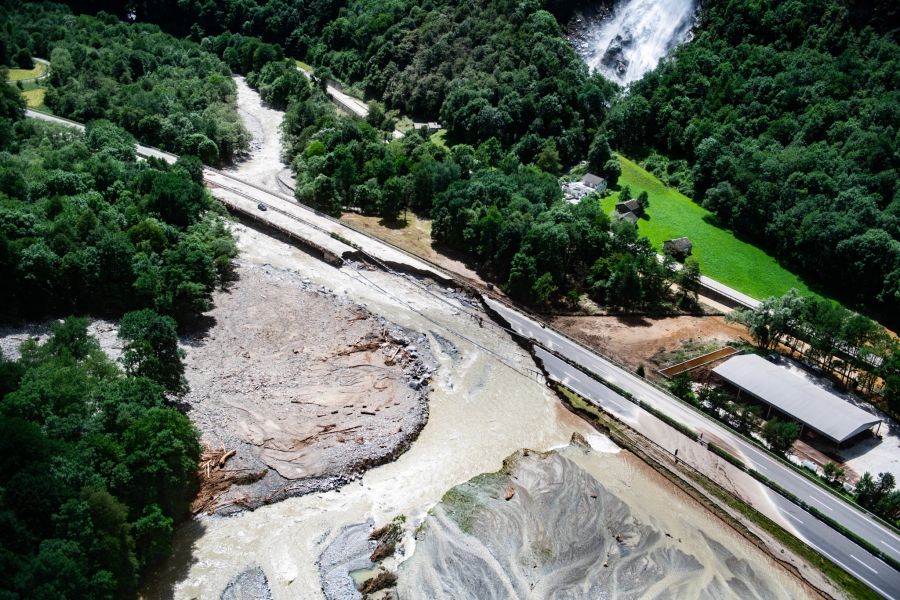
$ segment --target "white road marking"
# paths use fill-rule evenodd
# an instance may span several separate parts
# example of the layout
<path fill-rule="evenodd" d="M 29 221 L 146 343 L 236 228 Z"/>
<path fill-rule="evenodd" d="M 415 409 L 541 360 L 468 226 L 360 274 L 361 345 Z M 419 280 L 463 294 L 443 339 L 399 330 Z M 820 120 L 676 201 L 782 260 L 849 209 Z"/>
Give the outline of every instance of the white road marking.
<path fill-rule="evenodd" d="M 577 359 L 584 369 L 595 365 L 600 366 L 594 371 L 608 381 L 612 381 L 619 374 L 615 367 L 610 367 L 601 359 L 594 360 L 593 356 L 576 346 L 573 348 L 571 344 L 561 343 L 560 345 L 564 351 L 568 351 L 573 359 Z M 780 472 L 781 466 L 770 457 L 737 437 L 733 442 L 747 457 L 750 462 L 761 472 L 768 471 Z M 800 533 L 799 537 L 809 545 L 849 572 L 854 574 L 878 593 L 886 597 L 894 597 L 875 584 L 856 568 L 852 568 L 845 564 L 831 551 L 818 546 L 807 539 Z M 658 395 L 657 391 L 637 386 L 626 375 L 623 385 L 646 401 L 653 400 L 652 405 L 657 406 L 661 404 L 667 410 L 674 408 L 667 397 Z M 832 508 L 812 495 L 825 493 L 813 483 L 802 477 L 794 476 L 792 482 L 809 490 L 809 498 L 831 512 L 835 512 Z M 877 576 L 882 577 L 879 571 L 851 554 L 847 553 L 842 556 L 849 556 Z M 553 337 L 542 335 L 544 343 L 551 348 L 555 346 Z M 606 403 L 616 406 L 617 402 L 605 399 L 601 401 L 593 401 L 598 405 Z M 801 520 L 785 512 L 789 518 L 805 526 Z M 584 384 L 579 381 L 582 377 L 572 378 L 572 383 Z M 846 509 L 853 511 L 852 506 L 842 507 L 842 512 Z M 882 541 L 886 545 L 896 552 L 900 552 L 892 546 Z M 726 438 L 731 438 L 730 432 L 725 431 Z M 514 323 L 513 328 L 522 331 Z M 550 332 L 538 332 L 546 334 Z"/>
<path fill-rule="evenodd" d="M 868 569 L 874 573 L 878 574 L 878 571 L 870 566 L 854 555 L 850 554 L 848 554 L 849 556 Z"/>
<path fill-rule="evenodd" d="M 900 553 L 900 550 L 899 550 L 888 542 L 882 540 L 882 543 L 886 545 L 886 546 L 890 548 L 894 551 Z"/>
<path fill-rule="evenodd" d="M 834 513 L 833 509 L 821 501 L 815 498 L 811 498 L 812 501 L 816 502 L 828 510 Z"/>
<path fill-rule="evenodd" d="M 803 521 L 786 511 L 785 515 L 795 521 L 801 524 L 802 525 L 804 524 Z"/>

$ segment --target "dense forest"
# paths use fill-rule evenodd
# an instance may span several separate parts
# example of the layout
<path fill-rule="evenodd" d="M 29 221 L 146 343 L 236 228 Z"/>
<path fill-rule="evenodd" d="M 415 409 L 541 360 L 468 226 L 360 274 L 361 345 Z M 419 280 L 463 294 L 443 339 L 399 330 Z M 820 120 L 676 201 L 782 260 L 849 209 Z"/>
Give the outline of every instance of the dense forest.
<path fill-rule="evenodd" d="M 0 270 L 4 282 L 0 318 L 7 321 L 92 313 L 117 319 L 122 346 L 121 364 L 113 363 L 87 333 L 88 318 L 71 317 L 53 322 L 49 340 L 24 342 L 15 361 L 0 354 L 0 519 L 4 536 L 0 551 L 0 596 L 7 598 L 134 598 L 144 569 L 169 556 L 175 524 L 189 516 L 200 450 L 197 431 L 172 402 L 187 390 L 177 329 L 192 326 L 203 311 L 209 310 L 212 290 L 229 277 L 236 245 L 200 181 L 202 164 L 190 156 L 171 166 L 159 160 L 136 161 L 133 137 L 106 120 L 92 121 L 83 132 L 22 118 L 25 109 L 16 89 L 6 83 L 6 71 L 0 71 Z"/>
<path fill-rule="evenodd" d="M 580 159 L 614 183 L 617 174 L 610 146 L 642 159 L 652 171 L 716 212 L 722 224 L 759 243 L 848 302 L 874 310 L 889 323 L 900 298 L 900 202 L 897 197 L 898 49 L 893 32 L 880 25 L 891 6 L 876 2 L 848 7 L 839 0 L 797 0 L 758 7 L 743 0 L 729 0 L 704 7 L 696 38 L 624 93 L 586 70 L 565 41 L 553 14 L 569 7 L 561 2 L 483 2 L 472 4 L 394 0 L 377 2 L 235 2 L 220 4 L 163 0 L 110 5 L 92 3 L 91 9 L 110 8 L 125 17 L 163 21 L 167 30 L 192 39 L 250 81 L 271 105 L 286 108 L 287 152 L 299 177 L 298 198 L 335 215 L 344 207 L 394 220 L 408 208 L 435 218 L 434 241 L 468 254 L 487 274 L 509 285 L 511 273 L 551 277 L 556 291 L 588 292 L 606 303 L 635 307 L 655 306 L 655 301 L 619 302 L 604 290 L 610 276 L 608 248 L 601 244 L 580 260 L 569 260 L 573 249 L 584 247 L 570 229 L 538 241 L 531 224 L 550 219 L 543 228 L 562 228 L 573 209 L 552 209 L 549 179 Z M 337 77 L 410 114 L 441 118 L 448 131 L 449 150 L 414 135 L 402 143 L 382 144 L 389 121 L 376 109 L 367 128 L 338 118 L 284 56 L 301 57 L 315 65 L 320 78 Z M 40 53 L 45 35 L 25 26 L 26 36 L 10 27 L 9 62 L 21 47 Z M 128 32 L 130 28 L 102 15 L 100 20 L 74 20 Z M 632 264 L 625 269 L 653 289 L 653 278 Z M 550 261 L 541 245 L 556 239 L 560 249 Z M 833 289 L 835 279 L 852 279 L 854 286 Z M 536 200 L 530 192 L 543 184 L 548 192 Z M 184 151 L 210 159 L 198 146 Z"/>
<path fill-rule="evenodd" d="M 4 302 L 0 312 L 5 319 L 20 317 L 37 318 L 50 314 L 89 313 L 114 316 L 133 309 L 150 308 L 173 318 L 183 326 L 193 323 L 210 305 L 212 290 L 229 276 L 231 258 L 236 254 L 234 242 L 220 219 L 209 211 L 215 206 L 200 182 L 201 166 L 197 158 L 184 158 L 172 167 L 159 160 L 136 161 L 133 137 L 108 122 L 94 121 L 82 134 L 33 120 L 19 122 L 10 152 L 0 153 L 0 275 L 4 282 Z"/>
<path fill-rule="evenodd" d="M 362 82 L 366 93 L 408 114 L 439 120 L 448 132 L 450 141 L 477 144 L 495 136 L 505 147 L 515 145 L 520 159 L 529 164 L 545 145 L 552 145 L 559 153 L 563 164 L 571 165 L 582 157 L 591 131 L 601 122 L 614 87 L 598 75 L 592 76 L 563 37 L 557 21 L 536 2 L 499 1 L 471 3 L 386 0 L 350 2 L 343 12 L 323 29 L 319 39 L 311 43 L 306 55 L 312 65 L 326 68 L 343 80 Z"/>
<path fill-rule="evenodd" d="M 169 555 L 174 524 L 188 516 L 200 451 L 197 432 L 183 414 L 168 404 L 164 385 L 132 368 L 124 373 L 102 353 L 97 342 L 86 334 L 87 319 L 71 318 L 54 325 L 52 335 L 45 343 L 25 342 L 18 362 L 0 358 L 0 476 L 0 517 L 4 539 L 0 552 L 0 594 L 5 598 L 134 598 L 142 569 Z M 144 311 L 126 314 L 122 324 L 133 323 L 125 336 L 126 353 L 133 358 L 132 367 L 139 367 L 147 344 L 167 339 L 169 348 L 177 342 L 172 320 Z"/>
<path fill-rule="evenodd" d="M 656 174 L 714 211 L 723 225 L 761 245 L 823 289 L 892 323 L 892 308 L 900 304 L 900 201 L 897 197 L 900 50 L 891 24 L 897 7 L 885 1 L 795 0 L 788 2 L 724 0 L 704 4 L 695 37 L 625 93 L 585 69 L 563 37 L 554 14 L 562 16 L 574 3 L 501 1 L 468 3 L 410 0 L 352 1 L 329 0 L 225 2 L 149 0 L 124 4 L 82 3 L 87 10 L 133 10 L 139 19 L 166 19 L 165 27 L 179 35 L 240 34 L 279 44 L 286 55 L 307 60 L 321 73 L 362 87 L 367 94 L 412 115 L 440 120 L 449 131 L 448 141 L 476 146 L 493 138 L 505 149 L 513 148 L 522 164 L 535 163 L 540 154 L 558 156 L 561 169 L 587 157 L 593 139 L 641 160 Z M 591 169 L 615 180 L 614 162 L 591 160 Z M 252 63 L 252 54 L 231 52 L 230 66 Z M 854 280 L 852 288 L 833 285 L 833 281 Z"/>
<path fill-rule="evenodd" d="M 696 37 L 614 103 L 605 126 L 615 147 L 637 158 L 657 153 L 673 162 L 651 155 L 653 170 L 679 172 L 678 158 L 692 166 L 673 183 L 717 214 L 722 224 L 753 240 L 802 272 L 812 276 L 824 289 L 853 303 L 877 309 L 887 319 L 896 322 L 895 310 L 900 304 L 900 136 L 900 50 L 893 32 L 879 31 L 890 26 L 890 3 L 850 3 L 837 0 L 793 0 L 786 2 L 723 0 L 706 5 Z"/>
<path fill-rule="evenodd" d="M 148 24 L 127 24 L 110 15 L 74 16 L 65 6 L 47 3 L 27 4 L 6 0 L 0 7 L 0 18 L 7 25 L 0 35 L 0 48 L 8 48 L 6 64 L 14 60 L 20 49 L 27 49 L 31 55 L 50 59 L 52 67 L 45 103 L 54 113 L 80 122 L 107 119 L 123 127 L 143 142 L 176 153 L 199 156 L 207 164 L 224 164 L 247 145 L 249 138 L 234 109 L 235 88 L 227 65 L 195 43 L 177 39 Z"/>
<path fill-rule="evenodd" d="M 559 153 L 562 165 L 571 165 L 582 159 L 617 87 L 597 74 L 591 74 L 564 38 L 555 17 L 537 1 L 522 2 L 510 0 L 468 3 L 417 0 L 339 1 L 320 0 L 233 2 L 214 4 L 196 1 L 149 0 L 116 6 L 103 3 L 72 3 L 91 12 L 102 8 L 123 15 L 132 7 L 138 18 L 155 21 L 177 34 L 200 36 L 227 32 L 260 38 L 281 45 L 287 55 L 306 60 L 324 77 L 334 77 L 345 83 L 360 85 L 368 96 L 422 120 L 438 120 L 447 128 L 449 140 L 475 145 L 494 137 L 505 147 L 514 147 L 522 163 L 531 163 L 545 147 Z"/>
<path fill-rule="evenodd" d="M 373 111 L 366 122 L 338 115 L 319 89 L 303 79 L 289 76 L 293 92 L 282 127 L 297 178 L 296 198 L 334 216 L 346 210 L 381 216 L 387 223 L 399 223 L 408 209 L 433 216 L 432 238 L 445 250 L 467 254 L 484 276 L 501 283 L 514 298 L 545 307 L 564 294 L 573 303 L 585 292 L 599 303 L 623 310 L 653 312 L 695 308 L 699 267 L 693 260 L 681 272 L 659 261 L 646 238 L 638 238 L 633 224 L 611 223 L 594 196 L 576 205 L 565 202 L 554 171 L 559 169 L 559 155 L 543 150 L 531 165 L 523 164 L 515 150 L 505 150 L 495 137 L 474 147 L 461 143 L 448 148 L 417 131 L 392 141 L 383 113 Z M 288 86 L 283 80 L 289 68 L 273 61 L 252 79 L 265 94 Z"/>

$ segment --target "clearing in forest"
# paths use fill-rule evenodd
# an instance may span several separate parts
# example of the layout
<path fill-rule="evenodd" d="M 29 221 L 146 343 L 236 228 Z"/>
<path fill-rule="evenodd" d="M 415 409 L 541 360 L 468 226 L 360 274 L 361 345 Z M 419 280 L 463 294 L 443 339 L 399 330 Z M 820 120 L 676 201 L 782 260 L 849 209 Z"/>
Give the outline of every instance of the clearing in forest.
<path fill-rule="evenodd" d="M 45 112 L 49 112 L 44 105 L 46 89 L 42 87 L 37 87 L 20 92 L 22 96 L 25 100 L 28 108 L 38 110 Z"/>
<path fill-rule="evenodd" d="M 14 68 L 8 70 L 8 80 L 13 82 L 21 80 L 28 80 L 35 79 L 44 75 L 46 71 L 46 65 L 35 60 L 33 69 L 24 69 Z"/>
<path fill-rule="evenodd" d="M 736 238 L 732 232 L 714 225 L 715 215 L 676 190 L 667 186 L 654 176 L 627 158 L 617 155 L 622 168 L 619 186 L 629 186 L 634 197 L 644 190 L 648 193 L 650 205 L 646 212 L 648 217 L 638 221 L 639 234 L 647 237 L 660 252 L 665 240 L 685 236 L 693 241 L 693 253 L 698 259 L 704 274 L 739 291 L 758 299 L 783 294 L 794 287 L 804 295 L 815 295 L 798 276 L 781 266 L 776 259 L 759 248 Z M 602 200 L 603 209 L 611 213 L 618 199 L 618 193 Z"/>

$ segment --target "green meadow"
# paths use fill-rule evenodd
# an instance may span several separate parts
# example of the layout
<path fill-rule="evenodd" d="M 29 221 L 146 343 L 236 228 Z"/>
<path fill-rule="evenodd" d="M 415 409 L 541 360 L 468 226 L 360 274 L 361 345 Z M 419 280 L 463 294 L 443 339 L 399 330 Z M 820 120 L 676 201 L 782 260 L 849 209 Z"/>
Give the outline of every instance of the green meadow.
<path fill-rule="evenodd" d="M 713 214 L 673 188 L 667 187 L 653 175 L 623 156 L 617 156 L 622 168 L 619 186 L 630 186 L 633 198 L 643 191 L 648 193 L 650 204 L 646 217 L 638 221 L 639 234 L 647 237 L 660 252 L 665 240 L 680 237 L 688 237 L 693 243 L 693 254 L 698 258 L 703 274 L 757 299 L 783 294 L 793 287 L 806 295 L 815 295 L 798 276 L 781 266 L 776 259 L 752 244 L 739 240 L 729 231 L 714 225 L 715 218 Z M 611 213 L 618 199 L 618 193 L 602 200 L 603 209 Z"/>

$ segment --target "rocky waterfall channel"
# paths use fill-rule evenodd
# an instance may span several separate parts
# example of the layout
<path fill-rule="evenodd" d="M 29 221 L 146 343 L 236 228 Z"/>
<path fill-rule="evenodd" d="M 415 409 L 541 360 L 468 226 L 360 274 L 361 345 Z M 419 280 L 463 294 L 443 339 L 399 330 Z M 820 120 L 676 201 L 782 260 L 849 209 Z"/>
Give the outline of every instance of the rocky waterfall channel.
<path fill-rule="evenodd" d="M 609 5 L 601 4 L 576 10 L 567 26 L 569 40 L 589 67 L 619 84 L 626 85 L 640 78 L 648 71 L 652 69 L 677 46 L 689 40 L 696 20 L 699 6 L 698 0 L 617 0 Z"/>

